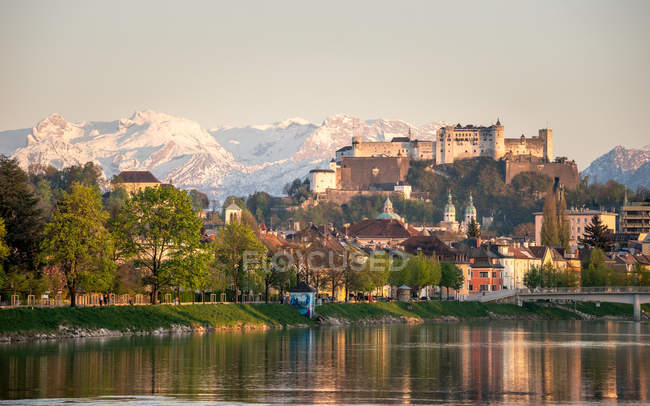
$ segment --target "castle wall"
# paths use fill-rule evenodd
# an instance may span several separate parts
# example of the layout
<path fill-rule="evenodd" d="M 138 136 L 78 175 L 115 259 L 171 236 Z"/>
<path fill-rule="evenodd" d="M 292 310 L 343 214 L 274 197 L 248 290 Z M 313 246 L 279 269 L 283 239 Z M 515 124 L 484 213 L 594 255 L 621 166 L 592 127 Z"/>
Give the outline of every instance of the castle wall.
<path fill-rule="evenodd" d="M 513 155 L 531 155 L 542 159 L 545 157 L 544 152 L 545 146 L 544 140 L 538 137 L 526 138 L 522 136 L 520 139 L 505 139 L 504 141 L 505 153 Z"/>
<path fill-rule="evenodd" d="M 534 172 L 543 174 L 553 178 L 558 177 L 561 183 L 563 183 L 567 188 L 576 189 L 578 182 L 578 174 L 577 165 L 573 162 L 569 162 L 559 163 L 555 162 L 551 163 L 526 161 L 518 162 L 507 160 L 506 163 L 506 184 L 509 184 L 516 175 L 523 172 Z"/>
<path fill-rule="evenodd" d="M 357 157 L 375 157 L 379 156 L 394 157 L 408 157 L 416 159 L 433 159 L 433 141 L 407 141 L 397 142 L 358 142 L 353 144 L 353 151 L 352 156 Z M 342 153 L 337 155 L 337 160 L 341 157 L 349 154 Z"/>
<path fill-rule="evenodd" d="M 343 157 L 339 168 L 337 168 L 337 185 L 338 189 L 359 190 L 381 187 L 383 185 L 391 184 L 394 185 L 400 182 L 405 182 L 410 166 L 410 158 L 379 157 Z"/>

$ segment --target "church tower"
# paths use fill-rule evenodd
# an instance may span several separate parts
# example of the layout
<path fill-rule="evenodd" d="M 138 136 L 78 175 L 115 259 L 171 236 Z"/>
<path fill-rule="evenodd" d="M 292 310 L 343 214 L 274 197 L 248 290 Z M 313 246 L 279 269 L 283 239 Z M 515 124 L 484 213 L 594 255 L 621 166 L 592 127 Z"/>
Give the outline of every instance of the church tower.
<path fill-rule="evenodd" d="M 504 127 L 501 123 L 498 118 L 493 128 L 493 146 L 494 154 L 493 159 L 497 160 L 501 158 L 505 153 L 505 138 Z"/>
<path fill-rule="evenodd" d="M 468 227 L 472 220 L 476 220 L 477 216 L 477 211 L 474 205 L 473 204 L 473 198 L 471 192 L 470 192 L 469 196 L 469 200 L 468 204 L 465 209 L 464 216 L 464 222 Z"/>
<path fill-rule="evenodd" d="M 448 199 L 448 203 L 445 205 L 444 210 L 444 222 L 451 223 L 455 223 L 456 221 L 456 216 L 455 207 L 454 207 L 451 193 L 449 190 Z"/>

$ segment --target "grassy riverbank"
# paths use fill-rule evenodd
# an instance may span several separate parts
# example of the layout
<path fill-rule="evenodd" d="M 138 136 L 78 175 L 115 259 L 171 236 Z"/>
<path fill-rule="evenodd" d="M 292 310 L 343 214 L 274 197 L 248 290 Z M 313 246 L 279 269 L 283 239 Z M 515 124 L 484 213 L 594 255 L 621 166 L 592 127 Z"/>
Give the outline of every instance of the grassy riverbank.
<path fill-rule="evenodd" d="M 535 316 L 547 319 L 580 319 L 576 313 L 555 307 L 548 307 L 531 303 L 526 303 L 522 307 L 512 304 L 498 304 L 471 302 L 444 302 L 433 301 L 429 302 L 402 303 L 398 302 L 351 303 L 347 304 L 326 304 L 318 307 L 317 312 L 324 317 L 355 321 L 359 320 L 378 319 L 385 317 L 404 317 L 420 319 L 434 319 L 444 317 L 455 317 L 460 319 L 475 318 L 487 318 L 496 316 L 517 317 Z"/>
<path fill-rule="evenodd" d="M 55 332 L 62 326 L 86 329 L 104 329 L 116 331 L 149 331 L 177 326 L 225 328 L 248 327 L 279 326 L 302 324 L 313 324 L 289 306 L 277 304 L 238 304 L 218 304 L 214 305 L 195 305 L 173 306 L 168 305 L 148 306 L 123 306 L 72 308 L 65 307 L 57 308 L 23 308 L 0 310 L 0 334 L 23 333 L 36 331 L 41 332 Z"/>
<path fill-rule="evenodd" d="M 106 330 L 121 332 L 148 332 L 160 329 L 169 329 L 183 326 L 187 329 L 200 328 L 230 329 L 245 328 L 260 328 L 305 325 L 318 325 L 317 321 L 307 320 L 290 306 L 277 304 L 230 304 L 198 305 L 178 306 L 163 305 L 153 306 L 122 306 L 98 308 L 20 308 L 0 310 L 0 337 L 14 336 L 33 337 L 39 334 L 57 334 L 62 326 L 68 329 L 82 329 L 87 331 Z M 406 318 L 428 320 L 449 317 L 460 319 L 492 318 L 579 319 L 584 315 L 599 317 L 614 316 L 624 318 L 632 318 L 632 305 L 603 303 L 598 307 L 592 303 L 579 303 L 575 306 L 568 304 L 563 306 L 529 303 L 523 305 L 464 302 L 443 302 L 433 301 L 412 303 L 390 302 L 325 304 L 317 308 L 318 315 L 328 319 L 334 319 L 349 323 L 387 319 Z"/>

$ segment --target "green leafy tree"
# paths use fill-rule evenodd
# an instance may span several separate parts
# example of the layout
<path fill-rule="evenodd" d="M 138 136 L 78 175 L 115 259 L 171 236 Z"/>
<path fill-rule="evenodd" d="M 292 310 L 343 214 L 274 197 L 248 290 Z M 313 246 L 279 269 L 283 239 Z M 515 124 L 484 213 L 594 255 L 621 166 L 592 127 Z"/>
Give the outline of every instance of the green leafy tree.
<path fill-rule="evenodd" d="M 51 219 L 45 226 L 45 238 L 42 243 L 42 254 L 46 263 L 59 268 L 65 276 L 65 281 L 70 297 L 72 307 L 76 306 L 76 294 L 79 288 L 104 290 L 111 285 L 114 274 L 114 264 L 110 259 L 110 236 L 104 225 L 109 216 L 102 208 L 100 196 L 94 188 L 76 183 L 71 186 L 70 192 L 64 192 L 56 207 Z"/>
<path fill-rule="evenodd" d="M 586 287 L 591 286 L 607 286 L 609 285 L 611 269 L 607 267 L 604 261 L 605 259 L 605 254 L 601 249 L 596 248 L 591 251 L 589 259 L 582 264 L 581 279 L 581 285 Z"/>
<path fill-rule="evenodd" d="M 200 249 L 200 241 L 201 219 L 194 213 L 190 196 L 185 192 L 173 187 L 159 187 L 157 188 L 148 188 L 135 194 L 132 198 L 126 201 L 118 216 L 116 232 L 116 239 L 125 258 L 132 258 L 136 267 L 143 268 L 143 282 L 151 288 L 151 303 L 158 303 L 160 290 L 183 278 L 173 273 L 179 269 L 179 264 L 192 263 L 197 255 L 203 255 Z"/>
<path fill-rule="evenodd" d="M 449 296 L 449 289 L 457 290 L 461 288 L 464 282 L 464 277 L 461 269 L 456 266 L 455 264 L 447 262 L 443 262 L 440 264 L 441 270 L 441 276 L 440 280 L 438 284 L 440 289 L 440 297 L 442 300 L 442 289 L 444 286 L 447 290 L 447 296 Z"/>
<path fill-rule="evenodd" d="M 215 258 L 220 267 L 235 290 L 235 303 L 238 303 L 238 296 L 243 283 L 247 279 L 255 279 L 255 273 L 261 270 L 262 262 L 266 253 L 266 248 L 258 239 L 256 235 L 247 224 L 231 223 L 219 232 L 215 241 Z"/>
<path fill-rule="evenodd" d="M 480 226 L 477 221 L 473 218 L 468 226 L 467 235 L 468 238 L 480 238 L 481 233 L 480 228 Z"/>
<path fill-rule="evenodd" d="M 542 245 L 547 246 L 559 244 L 559 232 L 557 220 L 557 203 L 555 198 L 555 194 L 551 191 L 549 191 L 544 199 L 543 214 L 541 236 Z"/>
<path fill-rule="evenodd" d="M 421 288 L 427 286 L 434 286 L 439 283 L 441 276 L 441 267 L 439 262 L 434 259 L 426 257 L 420 253 L 418 255 L 410 258 L 402 269 L 398 271 L 392 272 L 389 278 L 389 282 L 395 286 L 406 285 L 412 288 L 412 292 L 416 292 Z"/>
<path fill-rule="evenodd" d="M 587 247 L 596 248 L 608 252 L 612 250 L 612 241 L 606 225 L 602 223 L 599 216 L 595 215 L 591 218 L 591 223 L 585 226 L 584 237 L 580 237 L 580 243 Z"/>
<path fill-rule="evenodd" d="M 523 282 L 526 287 L 532 290 L 542 285 L 542 280 L 541 273 L 538 267 L 532 267 L 524 276 Z"/>

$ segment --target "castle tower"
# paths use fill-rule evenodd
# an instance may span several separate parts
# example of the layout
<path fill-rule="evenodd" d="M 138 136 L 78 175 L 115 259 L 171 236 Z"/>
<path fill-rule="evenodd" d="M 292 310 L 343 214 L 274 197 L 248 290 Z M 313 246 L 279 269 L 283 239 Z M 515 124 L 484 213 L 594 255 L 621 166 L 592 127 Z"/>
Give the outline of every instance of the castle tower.
<path fill-rule="evenodd" d="M 498 118 L 493 128 L 494 129 L 493 136 L 493 146 L 494 154 L 493 159 L 500 159 L 505 153 L 505 138 L 504 127 Z"/>
<path fill-rule="evenodd" d="M 552 135 L 552 129 L 540 129 L 538 134 L 540 138 L 544 140 L 544 158 L 549 162 L 553 162 L 554 158 L 553 154 Z"/>
<path fill-rule="evenodd" d="M 456 218 L 455 207 L 454 208 L 451 192 L 449 192 L 448 197 L 448 203 L 445 205 L 444 210 L 444 222 L 450 223 L 454 223 L 456 222 Z"/>

